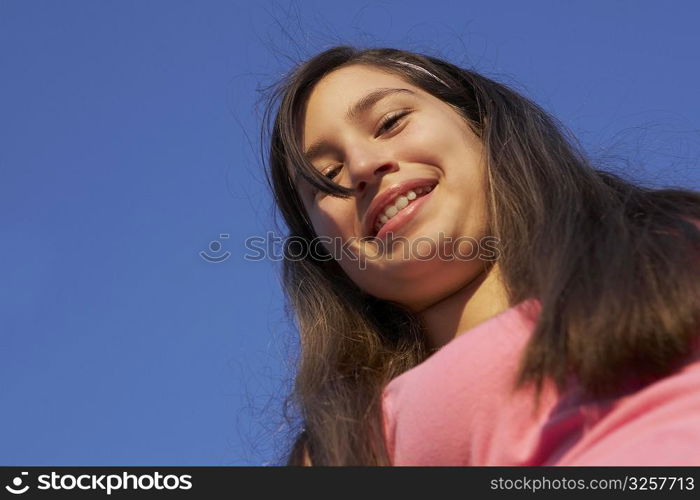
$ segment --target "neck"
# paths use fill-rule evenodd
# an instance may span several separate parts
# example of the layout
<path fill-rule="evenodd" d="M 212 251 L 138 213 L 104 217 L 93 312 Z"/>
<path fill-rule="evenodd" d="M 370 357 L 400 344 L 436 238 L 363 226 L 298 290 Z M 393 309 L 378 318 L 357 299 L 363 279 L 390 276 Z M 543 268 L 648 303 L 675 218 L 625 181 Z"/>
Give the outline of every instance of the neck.
<path fill-rule="evenodd" d="M 428 345 L 430 349 L 440 348 L 454 338 L 465 332 L 471 328 L 504 311 L 510 307 L 505 289 L 500 278 L 499 266 L 495 264 L 457 291 L 421 311 L 420 316 L 426 329 Z"/>

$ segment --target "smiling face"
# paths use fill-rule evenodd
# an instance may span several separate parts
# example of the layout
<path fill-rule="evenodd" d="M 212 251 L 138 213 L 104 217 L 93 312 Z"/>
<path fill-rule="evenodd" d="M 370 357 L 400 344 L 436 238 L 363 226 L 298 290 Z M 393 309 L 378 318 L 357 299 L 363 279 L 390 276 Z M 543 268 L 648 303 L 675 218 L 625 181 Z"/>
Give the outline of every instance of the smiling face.
<path fill-rule="evenodd" d="M 317 235 L 327 238 L 323 243 L 334 254 L 342 268 L 359 287 L 377 297 L 393 301 L 419 311 L 461 288 L 477 277 L 484 268 L 484 262 L 477 257 L 478 249 L 471 246 L 487 232 L 486 174 L 482 143 L 461 115 L 451 106 L 397 75 L 366 65 L 350 65 L 333 71 L 321 79 L 312 90 L 302 114 L 302 148 L 313 166 L 342 186 L 355 189 L 354 194 L 345 199 L 317 192 L 303 180 L 297 181 L 298 190 Z M 357 260 L 340 253 L 329 239 L 349 244 Z M 448 258 L 457 251 L 462 258 Z M 388 238 L 393 235 L 393 247 Z M 472 259 L 464 258 L 471 252 Z"/>

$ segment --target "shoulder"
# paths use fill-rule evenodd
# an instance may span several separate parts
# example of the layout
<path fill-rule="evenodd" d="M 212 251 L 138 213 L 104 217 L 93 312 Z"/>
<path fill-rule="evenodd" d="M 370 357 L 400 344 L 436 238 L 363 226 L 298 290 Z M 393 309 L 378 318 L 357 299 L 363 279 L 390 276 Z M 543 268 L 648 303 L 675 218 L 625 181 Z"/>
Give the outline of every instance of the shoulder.
<path fill-rule="evenodd" d="M 696 397 L 700 389 L 700 341 L 692 360 L 676 372 L 614 401 L 597 422 L 583 433 L 578 443 L 562 457 L 557 465 L 571 465 L 602 466 L 613 465 L 658 466 L 700 466 L 700 398 Z"/>

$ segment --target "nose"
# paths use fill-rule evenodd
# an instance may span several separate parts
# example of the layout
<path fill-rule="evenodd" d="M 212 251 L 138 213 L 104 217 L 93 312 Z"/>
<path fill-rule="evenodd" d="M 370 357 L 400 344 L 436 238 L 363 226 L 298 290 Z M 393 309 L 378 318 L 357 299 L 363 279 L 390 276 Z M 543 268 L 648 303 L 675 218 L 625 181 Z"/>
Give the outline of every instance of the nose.
<path fill-rule="evenodd" d="M 376 154 L 372 155 L 365 153 L 363 156 L 357 155 L 349 162 L 349 174 L 351 185 L 357 194 L 361 194 L 370 186 L 379 183 L 384 175 L 395 171 L 399 168 L 397 162 L 389 158 L 384 154 Z"/>

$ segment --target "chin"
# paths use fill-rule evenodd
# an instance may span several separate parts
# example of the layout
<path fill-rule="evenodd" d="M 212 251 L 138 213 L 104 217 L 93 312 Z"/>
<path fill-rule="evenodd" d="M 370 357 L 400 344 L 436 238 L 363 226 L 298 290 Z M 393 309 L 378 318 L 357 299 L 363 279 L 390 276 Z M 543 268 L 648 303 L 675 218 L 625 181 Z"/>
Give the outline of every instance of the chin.
<path fill-rule="evenodd" d="M 381 293 L 377 293 L 371 294 L 375 297 L 395 303 L 407 308 L 414 312 L 418 312 L 423 309 L 426 305 L 431 303 L 431 298 L 435 296 L 439 296 L 439 285 L 433 282 L 429 288 L 425 283 L 419 283 L 411 287 L 403 286 L 395 286 L 381 290 Z"/>
<path fill-rule="evenodd" d="M 366 292 L 378 298 L 398 303 L 412 310 L 416 311 L 440 298 L 450 294 L 470 282 L 480 274 L 479 260 L 465 261 L 454 260 L 448 261 L 435 259 L 423 261 L 414 260 L 391 262 L 380 261 L 369 264 L 365 270 L 356 282 Z"/>
<path fill-rule="evenodd" d="M 434 277 L 439 273 L 441 261 L 437 260 L 422 261 L 418 260 L 403 260 L 398 255 L 396 259 L 368 262 L 366 270 L 356 270 L 355 275 L 350 277 L 364 290 L 375 297 L 402 303 L 407 301 L 414 302 L 427 293 L 438 284 Z"/>

